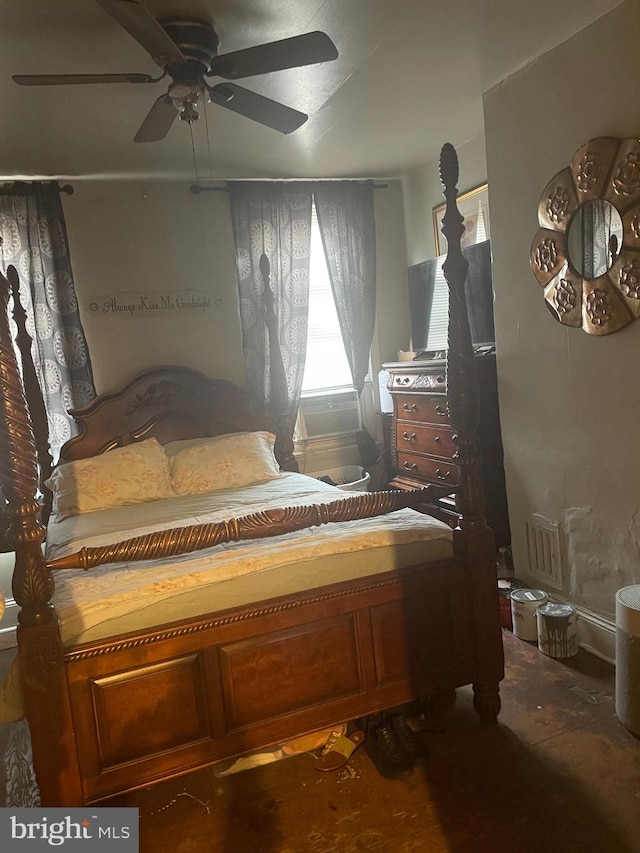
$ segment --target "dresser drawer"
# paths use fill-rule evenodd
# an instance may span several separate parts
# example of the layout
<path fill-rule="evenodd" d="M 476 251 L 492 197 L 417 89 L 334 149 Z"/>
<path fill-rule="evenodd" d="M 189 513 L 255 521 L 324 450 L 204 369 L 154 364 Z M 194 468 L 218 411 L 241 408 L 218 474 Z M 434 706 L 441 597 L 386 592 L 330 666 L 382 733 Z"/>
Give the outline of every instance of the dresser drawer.
<path fill-rule="evenodd" d="M 404 373 L 402 372 L 394 373 L 388 386 L 390 391 L 393 392 L 404 390 L 422 390 L 426 391 L 431 390 L 442 393 L 446 392 L 446 376 L 443 366 L 436 370 L 425 372 L 412 372 Z"/>
<path fill-rule="evenodd" d="M 397 419 L 436 424 L 441 423 L 448 424 L 447 400 L 444 395 L 430 394 L 399 394 L 394 396 Z"/>
<path fill-rule="evenodd" d="M 396 434 L 396 449 L 399 453 L 404 451 L 437 456 L 451 458 L 457 449 L 455 434 L 449 426 L 431 426 L 409 421 L 398 420 Z"/>
<path fill-rule="evenodd" d="M 448 484 L 454 486 L 458 484 L 459 478 L 459 471 L 457 466 L 446 461 L 441 461 L 405 452 L 397 452 L 398 464 L 397 469 L 399 474 L 403 474 L 423 480 L 443 485 Z"/>

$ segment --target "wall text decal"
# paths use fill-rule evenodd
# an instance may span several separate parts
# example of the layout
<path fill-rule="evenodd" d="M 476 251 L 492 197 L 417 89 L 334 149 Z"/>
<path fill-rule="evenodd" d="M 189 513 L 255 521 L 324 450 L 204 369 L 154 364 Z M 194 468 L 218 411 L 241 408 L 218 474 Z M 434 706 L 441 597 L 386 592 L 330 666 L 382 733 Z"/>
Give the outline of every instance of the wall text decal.
<path fill-rule="evenodd" d="M 202 292 L 184 290 L 173 292 L 145 292 L 141 293 L 125 292 L 92 298 L 87 304 L 87 315 L 94 317 L 102 316 L 123 317 L 151 317 L 201 314 L 206 315 L 223 306 L 223 300 Z"/>

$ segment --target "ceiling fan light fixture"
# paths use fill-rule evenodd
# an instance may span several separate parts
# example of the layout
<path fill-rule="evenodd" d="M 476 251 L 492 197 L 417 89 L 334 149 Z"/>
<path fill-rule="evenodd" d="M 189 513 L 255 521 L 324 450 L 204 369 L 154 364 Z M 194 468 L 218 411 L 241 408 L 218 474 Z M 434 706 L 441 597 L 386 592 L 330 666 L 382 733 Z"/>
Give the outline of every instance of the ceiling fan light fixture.
<path fill-rule="evenodd" d="M 193 98 L 187 98 L 182 104 L 179 115 L 180 120 L 191 124 L 199 119 L 199 113 L 197 109 L 197 96 Z"/>

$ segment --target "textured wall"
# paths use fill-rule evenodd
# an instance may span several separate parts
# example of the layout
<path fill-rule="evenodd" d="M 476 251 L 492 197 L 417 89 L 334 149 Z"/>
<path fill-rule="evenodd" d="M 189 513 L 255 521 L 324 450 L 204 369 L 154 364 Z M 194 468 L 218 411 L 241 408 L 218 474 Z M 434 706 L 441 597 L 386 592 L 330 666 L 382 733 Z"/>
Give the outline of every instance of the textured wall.
<path fill-rule="evenodd" d="M 500 400 L 510 513 L 516 571 L 527 574 L 525 523 L 533 512 L 560 523 L 565 593 L 575 602 L 597 612 L 613 617 L 615 592 L 620 587 L 640 580 L 640 459 L 635 434 L 640 418 L 640 396 L 637 392 L 637 361 L 640 350 L 640 321 L 602 339 L 560 325 L 549 315 L 529 266 L 529 252 L 537 226 L 537 205 L 546 183 L 565 166 L 581 144 L 596 136 L 639 136 L 640 90 L 634 83 L 640 74 L 640 17 L 636 0 L 627 2 L 488 92 L 484 97 L 486 150 L 490 193 Z"/>

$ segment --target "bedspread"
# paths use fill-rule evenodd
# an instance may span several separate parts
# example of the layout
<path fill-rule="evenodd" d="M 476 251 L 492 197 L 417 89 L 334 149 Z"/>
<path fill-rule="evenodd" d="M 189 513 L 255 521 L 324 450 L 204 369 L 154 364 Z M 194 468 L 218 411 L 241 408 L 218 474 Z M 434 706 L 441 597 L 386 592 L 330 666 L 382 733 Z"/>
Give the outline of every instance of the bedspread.
<path fill-rule="evenodd" d="M 441 545 L 429 559 L 443 559 L 451 555 L 451 529 L 445 524 L 408 508 L 375 518 L 325 525 L 271 538 L 228 543 L 194 553 L 160 560 L 109 564 L 88 571 L 68 570 L 55 572 L 56 588 L 54 600 L 61 622 L 63 643 L 78 642 L 207 612 L 364 575 L 428 561 L 422 556 L 425 541 Z M 253 486 L 93 512 L 58 521 L 51 519 L 48 532 L 47 559 L 53 559 L 87 546 L 105 545 L 157 530 L 228 519 L 279 506 L 324 503 L 346 497 L 348 493 L 301 474 L 285 473 L 273 480 Z M 196 601 L 189 601 L 189 593 L 196 593 Z M 115 623 L 124 616 L 121 628 Z"/>

